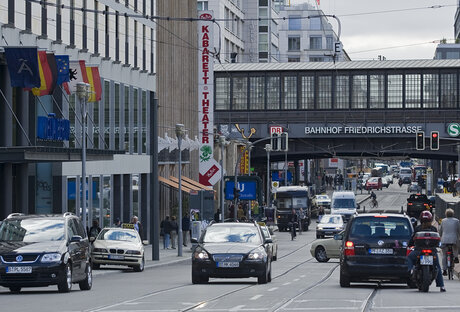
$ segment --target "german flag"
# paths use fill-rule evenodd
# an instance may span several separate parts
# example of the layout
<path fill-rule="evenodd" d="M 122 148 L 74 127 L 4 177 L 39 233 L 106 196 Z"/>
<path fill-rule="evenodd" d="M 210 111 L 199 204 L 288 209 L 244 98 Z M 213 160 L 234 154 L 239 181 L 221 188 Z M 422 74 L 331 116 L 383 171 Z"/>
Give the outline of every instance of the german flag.
<path fill-rule="evenodd" d="M 57 79 L 57 67 L 55 59 L 54 54 L 43 51 L 38 51 L 38 60 L 40 79 L 40 88 L 32 88 L 32 93 L 37 96 L 49 95 L 53 93 L 56 83 Z"/>
<path fill-rule="evenodd" d="M 101 84 L 101 80 L 97 66 L 87 66 L 86 70 L 88 81 L 91 87 L 91 94 L 89 99 L 88 102 L 96 102 L 101 100 L 102 90 Z"/>

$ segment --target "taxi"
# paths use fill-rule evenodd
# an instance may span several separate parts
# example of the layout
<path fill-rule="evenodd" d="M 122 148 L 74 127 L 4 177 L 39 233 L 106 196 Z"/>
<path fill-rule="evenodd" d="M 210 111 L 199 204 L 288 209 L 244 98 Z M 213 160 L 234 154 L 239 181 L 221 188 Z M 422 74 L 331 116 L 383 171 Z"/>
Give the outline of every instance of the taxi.
<path fill-rule="evenodd" d="M 134 228 L 124 223 L 121 228 L 104 228 L 99 234 L 93 242 L 91 257 L 94 270 L 100 268 L 100 265 L 125 265 L 134 269 L 134 271 L 139 272 L 143 271 L 145 263 L 143 243 L 138 232 Z"/>

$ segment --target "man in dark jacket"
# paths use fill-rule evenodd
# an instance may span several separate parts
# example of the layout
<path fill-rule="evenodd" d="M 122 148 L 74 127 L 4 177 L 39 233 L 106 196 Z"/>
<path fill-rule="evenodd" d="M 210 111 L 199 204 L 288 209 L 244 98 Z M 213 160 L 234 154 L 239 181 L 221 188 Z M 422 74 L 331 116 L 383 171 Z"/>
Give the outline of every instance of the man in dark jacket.
<path fill-rule="evenodd" d="M 187 237 L 189 236 L 191 227 L 190 226 L 190 218 L 187 212 L 185 214 L 182 219 L 182 228 L 183 244 L 186 248 L 187 246 L 187 241 L 188 241 Z"/>
<path fill-rule="evenodd" d="M 160 227 L 161 228 L 163 229 L 164 237 L 164 249 L 171 249 L 169 245 L 170 245 L 170 236 L 172 228 L 172 227 L 169 216 L 166 216 L 164 220 L 161 222 Z"/>

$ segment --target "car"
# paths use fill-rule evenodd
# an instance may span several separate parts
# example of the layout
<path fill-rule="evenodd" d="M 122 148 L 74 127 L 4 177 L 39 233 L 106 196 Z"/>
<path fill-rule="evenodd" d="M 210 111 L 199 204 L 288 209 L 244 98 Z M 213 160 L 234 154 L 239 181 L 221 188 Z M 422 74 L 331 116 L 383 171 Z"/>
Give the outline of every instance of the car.
<path fill-rule="evenodd" d="M 192 254 L 192 284 L 208 283 L 209 278 L 233 278 L 256 277 L 259 284 L 265 284 L 271 281 L 272 270 L 271 266 L 272 262 L 272 255 L 270 249 L 270 244 L 272 240 L 264 237 L 260 226 L 256 223 L 231 222 L 225 223 L 212 223 L 205 228 L 199 240 L 192 238 L 192 243 L 197 244 Z"/>
<path fill-rule="evenodd" d="M 332 258 L 340 258 L 341 246 L 341 241 L 337 239 L 331 238 L 325 239 L 319 239 L 312 243 L 310 250 L 311 255 L 319 262 L 328 262 Z"/>
<path fill-rule="evenodd" d="M 410 250 L 408 245 L 412 235 L 413 231 L 412 225 L 408 216 L 403 214 L 367 213 L 354 216 L 349 222 L 343 234 L 335 235 L 334 239 L 341 240 L 340 270 L 340 287 L 349 287 L 351 282 L 377 282 L 406 283 L 410 285 L 410 276 L 407 267 L 407 255 Z"/>
<path fill-rule="evenodd" d="M 272 260 L 275 261 L 277 260 L 277 256 L 278 246 L 276 236 L 273 231 L 272 229 L 265 225 L 260 225 L 261 228 L 265 239 L 271 239 L 273 243 L 269 243 L 269 245 L 271 249 L 272 256 Z"/>
<path fill-rule="evenodd" d="M 419 218 L 420 215 L 422 211 L 427 210 L 428 210 L 433 213 L 432 208 L 432 203 L 428 197 L 426 196 L 428 195 L 417 193 L 415 193 L 410 195 L 407 199 L 407 214 L 411 217 Z"/>
<path fill-rule="evenodd" d="M 326 236 L 332 236 L 340 232 L 344 229 L 344 219 L 343 215 L 337 214 L 330 214 L 328 215 L 324 215 L 317 221 L 316 232 L 316 238 L 323 238 Z"/>
<path fill-rule="evenodd" d="M 313 197 L 311 203 L 312 209 L 312 213 L 313 211 L 316 216 L 320 213 L 319 212 L 320 207 L 322 207 L 326 209 L 329 209 L 331 205 L 331 201 L 330 197 L 326 194 L 318 194 L 314 196 Z"/>
<path fill-rule="evenodd" d="M 56 285 L 59 292 L 70 292 L 74 283 L 79 283 L 80 290 L 90 290 L 92 286 L 92 269 L 90 253 L 90 244 L 85 230 L 80 219 L 72 213 L 67 212 L 61 215 L 26 215 L 18 213 L 10 214 L 2 223 L 0 227 L 0 285 L 9 288 L 11 292 L 18 292 L 25 287 L 41 287 Z"/>
<path fill-rule="evenodd" d="M 382 178 L 380 177 L 371 177 L 366 181 L 365 188 L 366 190 L 370 190 L 374 189 L 378 190 L 382 190 Z"/>
<path fill-rule="evenodd" d="M 412 169 L 410 168 L 401 167 L 399 171 L 399 177 L 405 185 L 406 184 L 410 184 L 412 180 Z"/>
<path fill-rule="evenodd" d="M 419 193 L 423 190 L 422 189 L 417 182 L 412 182 L 412 183 L 408 185 L 407 191 L 410 193 Z"/>
<path fill-rule="evenodd" d="M 388 188 L 390 184 L 389 178 L 388 180 L 387 177 L 382 177 L 382 187 Z"/>
<path fill-rule="evenodd" d="M 91 256 L 94 269 L 99 269 L 101 265 L 122 265 L 130 267 L 137 272 L 142 272 L 145 266 L 144 249 L 142 241 L 139 234 L 135 229 L 125 228 L 104 228 L 98 235 L 92 244 L 92 249 Z"/>

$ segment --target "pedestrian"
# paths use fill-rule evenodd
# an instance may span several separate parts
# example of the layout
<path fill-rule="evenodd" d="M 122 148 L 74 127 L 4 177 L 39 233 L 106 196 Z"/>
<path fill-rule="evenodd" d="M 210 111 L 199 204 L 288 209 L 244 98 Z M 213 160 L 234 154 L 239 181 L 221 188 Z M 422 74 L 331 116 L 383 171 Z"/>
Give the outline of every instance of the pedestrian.
<path fill-rule="evenodd" d="M 190 226 L 190 218 L 187 212 L 185 214 L 182 219 L 182 228 L 183 244 L 186 248 L 187 246 L 188 238 L 190 231 L 191 227 Z"/>
<path fill-rule="evenodd" d="M 235 209 L 234 204 L 230 204 L 232 205 L 229 205 L 228 212 L 229 219 L 234 220 L 235 218 Z"/>
<path fill-rule="evenodd" d="M 135 230 L 139 233 L 142 241 L 143 233 L 143 228 L 142 224 L 138 221 L 138 217 L 134 215 L 131 220 L 131 223 L 135 225 L 134 226 Z"/>
<path fill-rule="evenodd" d="M 117 216 L 116 220 L 115 218 L 114 227 L 119 227 L 117 228 L 121 227 L 121 222 L 119 218 Z"/>
<path fill-rule="evenodd" d="M 237 217 L 238 220 L 241 221 L 245 218 L 245 215 L 242 204 L 240 204 L 242 203 L 238 204 Z"/>
<path fill-rule="evenodd" d="M 171 218 L 170 224 L 171 224 L 170 238 L 171 236 L 171 243 L 172 249 L 176 249 L 176 242 L 178 230 L 178 226 L 175 215 L 174 217 L 173 215 Z"/>
<path fill-rule="evenodd" d="M 88 232 L 88 236 L 90 239 L 91 241 L 91 238 L 94 238 L 94 240 L 101 231 L 101 228 L 99 227 L 99 223 L 97 219 L 94 219 L 92 223 L 92 225 Z"/>
<path fill-rule="evenodd" d="M 171 226 L 170 217 L 168 216 L 166 216 L 164 220 L 161 222 L 160 227 L 162 230 L 164 234 L 164 239 L 163 241 L 164 245 L 164 249 L 170 249 L 170 242 Z"/>

